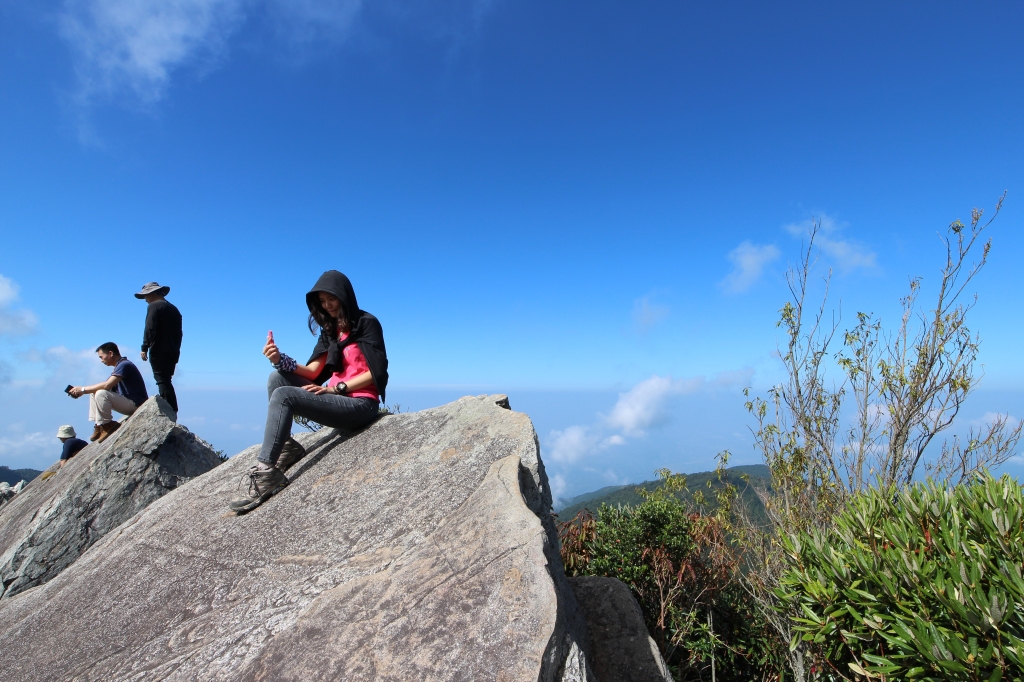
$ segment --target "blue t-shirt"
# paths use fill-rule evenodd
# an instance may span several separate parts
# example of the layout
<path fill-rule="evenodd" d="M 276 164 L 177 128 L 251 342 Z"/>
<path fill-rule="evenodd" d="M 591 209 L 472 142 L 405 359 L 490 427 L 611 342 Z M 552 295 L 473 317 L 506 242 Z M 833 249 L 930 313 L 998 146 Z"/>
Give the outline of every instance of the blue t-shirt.
<path fill-rule="evenodd" d="M 121 381 L 117 384 L 116 391 L 121 395 L 134 402 L 136 406 L 141 406 L 148 398 L 148 394 L 143 377 L 137 367 L 127 358 L 121 357 L 110 375 L 121 377 Z"/>
<path fill-rule="evenodd" d="M 63 448 L 60 460 L 67 460 L 74 456 L 81 450 L 89 444 L 87 442 L 78 438 L 71 438 L 63 443 Z"/>

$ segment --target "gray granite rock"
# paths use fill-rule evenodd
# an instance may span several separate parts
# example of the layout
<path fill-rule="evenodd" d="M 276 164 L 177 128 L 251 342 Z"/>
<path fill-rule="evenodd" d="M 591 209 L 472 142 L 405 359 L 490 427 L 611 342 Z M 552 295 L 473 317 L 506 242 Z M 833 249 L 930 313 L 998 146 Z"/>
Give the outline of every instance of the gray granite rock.
<path fill-rule="evenodd" d="M 601 577 L 579 577 L 568 579 L 585 617 L 593 651 L 590 661 L 597 678 L 602 682 L 672 682 L 672 677 L 655 643 L 648 633 L 640 607 L 627 586 L 617 579 Z"/>
<path fill-rule="evenodd" d="M 7 481 L 0 482 L 0 508 L 8 502 L 23 489 L 26 481 L 22 480 L 12 487 Z"/>
<path fill-rule="evenodd" d="M 297 436 L 310 454 L 289 470 L 290 485 L 253 512 L 237 517 L 226 509 L 258 452 L 255 446 L 169 494 L 94 545 L 79 561 L 48 583 L 0 603 L 0 670 L 20 680 L 395 680 L 596 682 L 588 669 L 585 624 L 562 569 L 550 509 L 550 493 L 530 418 L 501 406 L 504 396 L 479 396 L 418 413 L 385 416 L 359 434 L 326 430 Z"/>
<path fill-rule="evenodd" d="M 170 491 L 217 466 L 220 460 L 209 445 L 175 422 L 175 414 L 162 398 L 154 397 L 145 403 L 102 443 L 91 443 L 66 463 L 62 469 L 56 464 L 27 484 L 21 492 L 0 509 L 0 598 L 5 599 L 52 579 L 72 564 L 94 543 Z"/>

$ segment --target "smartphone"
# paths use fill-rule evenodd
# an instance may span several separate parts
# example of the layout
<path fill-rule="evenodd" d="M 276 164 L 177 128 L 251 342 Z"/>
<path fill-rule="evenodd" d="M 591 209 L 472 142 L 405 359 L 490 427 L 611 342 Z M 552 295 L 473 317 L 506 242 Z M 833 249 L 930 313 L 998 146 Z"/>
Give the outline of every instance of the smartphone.
<path fill-rule="evenodd" d="M 64 390 L 66 394 L 70 395 L 70 393 L 73 387 L 72 385 L 68 385 Z"/>

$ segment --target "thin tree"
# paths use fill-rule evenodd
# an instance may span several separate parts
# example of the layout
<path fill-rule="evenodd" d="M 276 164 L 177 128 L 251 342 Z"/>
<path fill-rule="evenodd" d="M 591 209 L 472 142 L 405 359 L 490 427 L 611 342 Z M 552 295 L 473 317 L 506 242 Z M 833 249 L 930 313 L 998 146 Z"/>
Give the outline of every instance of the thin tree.
<path fill-rule="evenodd" d="M 969 226 L 955 220 L 941 239 L 947 253 L 933 307 L 921 308 L 922 278 L 911 279 L 909 293 L 901 300 L 902 314 L 898 327 L 890 332 L 870 313 L 858 313 L 856 326 L 842 334 L 841 348 L 837 346 L 838 316 L 827 311 L 831 271 L 823 277 L 824 291 L 820 305 L 808 309 L 809 288 L 818 252 L 814 243 L 822 226 L 815 220 L 799 262 L 786 273 L 790 298 L 780 311 L 779 327 L 785 332 L 785 342 L 778 352 L 788 375 L 785 382 L 769 390 L 767 399 L 747 397 L 746 408 L 755 417 L 754 442 L 771 472 L 771 484 L 758 490 L 768 516 L 768 526 L 756 524 L 737 506 L 733 531 L 744 545 L 749 566 L 744 584 L 771 624 L 785 640 L 793 642 L 788 662 L 797 681 L 808 679 L 806 648 L 793 638 L 790 625 L 794 616 L 775 594 L 785 565 L 778 537 L 828 527 L 849 498 L 873 486 L 886 487 L 907 485 L 922 473 L 953 486 L 983 469 L 998 467 L 1015 454 L 1022 427 L 1003 414 L 982 428 L 972 428 L 966 438 L 943 439 L 936 453 L 937 437 L 953 425 L 967 397 L 975 390 L 981 378 L 975 368 L 981 338 L 969 330 L 966 317 L 977 301 L 976 295 L 965 301 L 964 291 L 986 265 L 992 240 L 984 241 L 979 258 L 971 260 L 984 232 L 1001 210 L 1002 196 L 989 221 L 982 223 L 982 210 L 973 209 Z M 843 430 L 842 416 L 851 415 L 851 426 Z"/>

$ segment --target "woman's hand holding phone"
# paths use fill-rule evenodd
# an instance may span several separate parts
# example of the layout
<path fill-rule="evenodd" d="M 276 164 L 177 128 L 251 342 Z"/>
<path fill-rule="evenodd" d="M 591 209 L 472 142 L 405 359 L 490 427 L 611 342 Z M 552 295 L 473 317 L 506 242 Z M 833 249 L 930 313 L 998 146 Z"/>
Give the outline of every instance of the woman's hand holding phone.
<path fill-rule="evenodd" d="M 281 355 L 279 350 L 275 343 L 272 330 L 268 331 L 267 340 L 262 353 L 267 357 L 272 364 L 277 364 L 281 360 Z"/>

